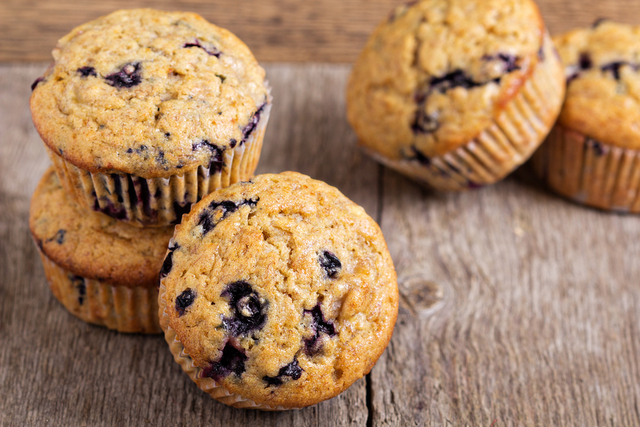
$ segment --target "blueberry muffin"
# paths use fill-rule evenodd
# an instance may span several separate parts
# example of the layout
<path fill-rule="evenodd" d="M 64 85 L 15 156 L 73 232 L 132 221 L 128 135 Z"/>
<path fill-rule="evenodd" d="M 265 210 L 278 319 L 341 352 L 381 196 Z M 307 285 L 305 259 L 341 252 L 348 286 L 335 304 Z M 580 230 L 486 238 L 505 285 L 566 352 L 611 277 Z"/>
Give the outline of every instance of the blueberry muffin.
<path fill-rule="evenodd" d="M 221 402 L 232 406 L 276 410 L 304 407 L 334 397 L 370 371 L 390 340 L 398 311 L 398 293 L 395 270 L 379 227 L 364 211 L 334 188 L 297 173 L 287 172 L 276 175 L 260 175 L 250 182 L 238 183 L 209 195 L 196 205 L 176 228 L 160 276 L 160 322 L 175 359 L 199 387 Z"/>
<path fill-rule="evenodd" d="M 547 135 L 559 113 L 565 89 L 562 67 L 535 3 L 530 0 L 421 0 L 398 7 L 373 33 L 353 68 L 347 90 L 348 118 L 359 139 L 359 144 L 377 160 L 433 188 L 444 190 L 460 190 L 497 182 L 526 160 Z"/>
<path fill-rule="evenodd" d="M 603 209 L 627 212 L 640 212 L 640 27 L 620 24 L 609 21 L 599 21 L 591 28 L 576 29 L 554 39 L 564 64 L 567 83 L 567 95 L 558 121 L 548 139 L 534 155 L 532 163 L 538 175 L 557 193 L 581 203 Z"/>
<path fill-rule="evenodd" d="M 118 11 L 77 27 L 59 41 L 53 52 L 54 62 L 45 75 L 34 83 L 30 104 L 34 124 L 43 139 L 63 185 L 81 205 L 138 226 L 166 225 L 176 223 L 192 204 L 211 191 L 251 177 L 257 165 L 270 108 L 270 95 L 264 72 L 244 43 L 226 30 L 209 23 L 197 14 L 140 9 Z"/>
<path fill-rule="evenodd" d="M 161 332 L 158 321 L 157 289 L 158 277 L 169 240 L 173 233 L 173 227 L 140 228 L 131 226 L 104 215 L 84 210 L 70 198 L 60 184 L 54 171 L 51 167 L 44 175 L 32 198 L 29 222 L 32 235 L 39 249 L 46 276 L 53 294 L 72 314 L 87 322 L 108 327 L 122 332 L 153 333 Z"/>

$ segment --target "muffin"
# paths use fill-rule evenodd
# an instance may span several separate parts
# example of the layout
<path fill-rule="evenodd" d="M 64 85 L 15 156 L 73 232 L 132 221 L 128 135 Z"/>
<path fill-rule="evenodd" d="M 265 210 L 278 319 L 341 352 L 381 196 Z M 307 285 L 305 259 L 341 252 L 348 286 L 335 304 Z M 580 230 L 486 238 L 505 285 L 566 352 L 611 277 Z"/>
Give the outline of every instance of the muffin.
<path fill-rule="evenodd" d="M 32 198 L 29 222 L 32 235 L 39 249 L 46 276 L 53 294 L 70 312 L 84 321 L 124 332 L 137 333 L 161 333 L 158 321 L 157 289 L 158 277 L 169 241 L 173 233 L 173 227 L 140 228 L 131 226 L 104 215 L 84 210 L 73 201 L 62 187 L 54 171 L 51 167 L 43 176 Z"/>
<path fill-rule="evenodd" d="M 63 185 L 79 204 L 137 226 L 158 226 L 176 223 L 195 201 L 214 190 L 251 177 L 257 165 L 271 103 L 264 72 L 244 43 L 226 30 L 209 23 L 197 14 L 140 9 L 118 11 L 77 27 L 59 41 L 52 53 L 55 61 L 42 77 L 34 83 L 30 104 L 34 124 L 43 139 Z"/>
<path fill-rule="evenodd" d="M 535 154 L 532 161 L 535 171 L 552 190 L 577 202 L 604 209 L 625 212 L 640 212 L 640 74 L 640 27 L 620 24 L 609 21 L 599 21 L 591 28 L 576 29 L 554 39 L 564 64 L 567 81 L 567 95 L 558 121 L 548 139 Z"/>
<path fill-rule="evenodd" d="M 278 410 L 304 407 L 334 397 L 370 371 L 390 340 L 398 311 L 398 293 L 395 270 L 379 227 L 364 211 L 333 187 L 297 173 L 287 172 L 275 175 L 260 175 L 250 182 L 235 184 L 208 196 L 198 203 L 176 228 L 160 276 L 160 323 L 175 359 L 200 388 L 227 405 L 268 410 Z"/>
<path fill-rule="evenodd" d="M 422 0 L 397 7 L 386 22 L 381 23 L 370 38 L 354 66 L 347 88 L 348 118 L 364 150 L 384 164 L 433 188 L 444 190 L 462 190 L 496 182 L 526 160 L 547 135 L 559 113 L 565 89 L 562 67 L 536 5 L 532 0 Z"/>

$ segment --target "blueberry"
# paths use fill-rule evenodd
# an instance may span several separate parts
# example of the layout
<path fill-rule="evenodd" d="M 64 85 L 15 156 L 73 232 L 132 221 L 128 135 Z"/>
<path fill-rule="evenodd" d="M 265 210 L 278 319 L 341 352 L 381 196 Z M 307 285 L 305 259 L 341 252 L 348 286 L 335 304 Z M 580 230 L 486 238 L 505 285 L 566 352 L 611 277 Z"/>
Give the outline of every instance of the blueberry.
<path fill-rule="evenodd" d="M 596 28 L 602 24 L 603 23 L 609 21 L 609 19 L 607 18 L 597 18 L 592 25 L 592 28 Z"/>
<path fill-rule="evenodd" d="M 616 61 L 602 66 L 601 69 L 604 72 L 612 72 L 613 76 L 616 80 L 620 80 L 620 68 L 625 65 L 628 65 L 628 63 L 623 61 Z"/>
<path fill-rule="evenodd" d="M 233 316 L 223 318 L 223 324 L 226 330 L 233 336 L 237 336 L 244 335 L 252 331 L 261 329 L 266 322 L 268 303 L 260 298 L 257 292 L 253 290 L 250 284 L 244 281 L 237 281 L 228 285 L 222 293 L 221 296 L 229 299 L 229 303 Z"/>
<path fill-rule="evenodd" d="M 43 81 L 44 79 L 43 77 L 39 77 L 33 82 L 31 86 L 31 90 L 33 91 L 39 83 Z"/>
<path fill-rule="evenodd" d="M 519 57 L 508 54 L 500 53 L 492 57 L 488 55 L 483 56 L 483 59 L 488 61 L 497 60 L 503 62 L 504 66 L 504 73 L 510 73 L 514 71 L 521 69 L 516 63 L 519 61 Z"/>
<path fill-rule="evenodd" d="M 59 244 L 63 244 L 64 242 L 66 232 L 67 231 L 63 229 L 59 229 L 56 233 L 53 238 L 49 239 L 49 241 L 55 241 Z"/>
<path fill-rule="evenodd" d="M 420 163 L 425 166 L 430 166 L 431 164 L 431 160 L 430 158 L 426 156 L 414 146 L 411 147 L 414 155 L 411 159 L 415 159 L 416 160 Z"/>
<path fill-rule="evenodd" d="M 87 66 L 76 69 L 78 73 L 79 72 L 82 77 L 86 77 L 90 76 L 97 77 L 97 73 L 94 67 Z"/>
<path fill-rule="evenodd" d="M 98 199 L 96 198 L 94 202 L 93 210 L 96 211 L 101 212 L 113 218 L 121 220 L 127 219 L 127 212 L 125 208 L 126 207 L 116 208 L 110 200 L 106 199 L 104 201 L 104 206 L 100 206 Z"/>
<path fill-rule="evenodd" d="M 483 187 L 485 185 L 481 184 L 480 184 L 470 180 L 468 180 L 467 184 L 467 188 L 472 189 L 478 189 Z"/>
<path fill-rule="evenodd" d="M 105 78 L 110 85 L 117 88 L 129 88 L 138 85 L 143 80 L 140 74 L 141 68 L 140 63 L 130 63 L 123 66 L 121 70 L 107 76 Z"/>
<path fill-rule="evenodd" d="M 305 353 L 310 356 L 314 355 L 320 351 L 322 345 L 321 334 L 325 334 L 329 336 L 335 336 L 336 332 L 333 323 L 326 321 L 321 310 L 321 304 L 319 303 L 311 310 L 304 310 L 303 315 L 311 315 L 311 322 L 310 326 L 314 331 L 314 335 L 310 338 L 304 340 Z"/>
<path fill-rule="evenodd" d="M 179 316 L 184 315 L 187 308 L 192 305 L 195 300 L 196 296 L 196 292 L 188 287 L 176 298 L 175 303 L 175 309 Z"/>
<path fill-rule="evenodd" d="M 448 90 L 453 88 L 460 87 L 467 89 L 481 86 L 481 84 L 474 81 L 463 71 L 458 69 L 441 77 L 431 77 L 430 86 L 443 93 Z"/>
<path fill-rule="evenodd" d="M 589 138 L 588 138 L 586 142 L 589 147 L 593 150 L 595 155 L 599 157 L 604 155 L 606 154 L 604 148 L 601 143 L 593 139 Z"/>
<path fill-rule="evenodd" d="M 541 46 L 538 51 L 537 56 L 540 62 L 544 62 L 545 59 L 544 46 Z"/>
<path fill-rule="evenodd" d="M 176 217 L 174 221 L 177 224 L 181 222 L 182 218 L 183 215 L 189 213 L 191 208 L 191 203 L 187 202 L 183 204 L 174 201 L 173 204 L 173 208 Z"/>
<path fill-rule="evenodd" d="M 582 52 L 579 57 L 579 68 L 582 70 L 588 70 L 592 68 L 593 66 L 593 62 L 590 55 L 586 52 Z"/>
<path fill-rule="evenodd" d="M 209 149 L 211 152 L 210 162 L 209 165 L 210 173 L 217 173 L 221 171 L 224 166 L 224 162 L 223 157 L 224 149 L 214 144 L 207 140 L 202 140 L 192 145 L 192 151 L 196 151 L 205 148 Z"/>
<path fill-rule="evenodd" d="M 181 47 L 186 48 L 195 47 L 203 49 L 206 52 L 210 55 L 219 58 L 221 54 L 221 53 L 217 48 L 213 47 L 212 49 L 208 49 L 201 45 L 198 39 L 193 43 L 186 43 Z"/>
<path fill-rule="evenodd" d="M 232 346 L 228 341 L 224 346 L 221 358 L 217 361 L 210 362 L 209 366 L 202 370 L 202 377 L 212 378 L 216 381 L 220 381 L 224 378 L 233 373 L 239 377 L 245 372 L 245 361 L 247 360 L 247 356 L 241 351 Z"/>
<path fill-rule="evenodd" d="M 250 206 L 251 208 L 255 207 L 260 198 L 256 198 L 254 199 L 246 199 L 238 203 L 232 201 L 212 202 L 205 211 L 200 214 L 198 225 L 203 226 L 203 236 L 209 232 L 220 222 L 232 213 L 238 210 L 241 206 L 246 205 Z M 216 211 L 220 212 L 222 215 L 217 219 Z"/>
<path fill-rule="evenodd" d="M 321 266 L 325 271 L 328 277 L 333 279 L 337 278 L 342 266 L 341 262 L 336 255 L 328 251 L 324 251 L 319 257 L 319 262 Z"/>
<path fill-rule="evenodd" d="M 255 129 L 260 120 L 261 114 L 265 107 L 267 103 L 263 103 L 257 110 L 253 115 L 248 123 L 243 130 L 243 138 L 240 142 L 240 145 L 244 144 L 248 138 Z"/>
<path fill-rule="evenodd" d="M 417 134 L 420 133 L 433 133 L 438 129 L 440 125 L 438 121 L 438 115 L 435 113 L 427 114 L 424 108 L 424 104 L 419 104 L 413 121 L 411 125 L 412 131 Z"/>
<path fill-rule="evenodd" d="M 296 358 L 295 357 L 293 361 L 280 369 L 277 376 L 274 377 L 264 376 L 263 379 L 267 384 L 267 387 L 272 386 L 278 386 L 283 384 L 283 377 L 289 377 L 293 380 L 297 380 L 301 377 L 303 370 L 300 366 Z"/>
<path fill-rule="evenodd" d="M 171 244 L 168 248 L 169 251 L 164 260 L 161 270 L 159 274 L 160 278 L 163 278 L 167 276 L 170 272 L 172 268 L 172 260 L 175 250 L 179 249 L 181 247 L 177 244 L 174 244 L 172 247 Z"/>
<path fill-rule="evenodd" d="M 78 295 L 79 293 L 78 300 L 79 304 L 82 305 L 84 301 L 84 297 L 86 296 L 86 283 L 85 278 L 75 275 L 70 276 L 70 278 L 72 282 L 72 284 L 78 291 Z"/>
<path fill-rule="evenodd" d="M 235 147 L 237 144 L 237 140 L 235 139 L 231 139 L 229 144 L 230 144 L 231 149 L 232 148 L 236 148 Z"/>

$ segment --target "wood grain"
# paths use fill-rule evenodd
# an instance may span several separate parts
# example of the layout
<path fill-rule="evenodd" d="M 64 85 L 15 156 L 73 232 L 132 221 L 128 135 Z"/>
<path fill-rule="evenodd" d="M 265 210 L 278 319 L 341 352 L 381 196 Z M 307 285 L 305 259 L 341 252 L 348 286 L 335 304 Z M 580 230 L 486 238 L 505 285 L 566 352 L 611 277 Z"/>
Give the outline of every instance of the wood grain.
<path fill-rule="evenodd" d="M 497 185 L 474 192 L 440 195 L 427 192 L 389 170 L 384 170 L 382 226 L 398 271 L 402 304 L 398 324 L 391 345 L 372 373 L 373 425 L 532 426 L 640 426 L 638 402 L 640 395 L 640 373 L 639 369 L 640 273 L 640 224 L 638 217 L 609 214 L 578 206 L 551 195 L 526 179 L 526 170 Z M 435 289 L 441 289 L 442 300 L 433 307 L 428 297 Z"/>
<path fill-rule="evenodd" d="M 153 7 L 164 10 L 185 10 L 199 13 L 212 22 L 229 29 L 246 42 L 260 61 L 311 62 L 353 62 L 376 25 L 387 17 L 392 8 L 407 0 L 266 0 L 254 1 L 218 0 L 108 0 L 97 2 L 78 0 L 1 0 L 0 9 L 0 61 L 50 61 L 50 52 L 57 40 L 79 24 L 121 8 Z M 574 27 L 590 25 L 596 18 L 605 17 L 628 23 L 639 24 L 640 3 L 636 0 L 537 0 L 551 33 L 562 32 Z"/>
<path fill-rule="evenodd" d="M 258 172 L 297 170 L 335 185 L 380 221 L 398 271 L 401 296 L 400 314 L 392 342 L 366 381 L 360 380 L 342 396 L 309 409 L 278 414 L 226 408 L 199 391 L 174 363 L 161 337 L 126 336 L 85 324 L 68 314 L 50 293 L 26 225 L 29 197 L 48 162 L 30 120 L 27 105 L 30 83 L 46 65 L 0 66 L 0 223 L 0 426 L 36 425 L 196 425 L 467 426 L 635 426 L 640 425 L 640 285 L 640 224 L 639 217 L 609 214 L 572 204 L 538 187 L 523 169 L 502 183 L 476 191 L 457 194 L 433 194 L 363 156 L 354 148 L 355 138 L 344 119 L 344 89 L 349 69 L 342 65 L 272 65 L 266 68 L 276 99 Z"/>
<path fill-rule="evenodd" d="M 293 425 L 298 426 L 359 426 L 367 424 L 366 379 L 359 380 L 343 395 L 308 409 L 278 413 L 267 413 L 229 408 L 215 401 L 197 388 L 174 361 L 163 338 L 159 336 L 124 335 L 84 323 L 66 312 L 49 291 L 37 253 L 28 230 L 28 211 L 30 196 L 49 162 L 43 147 L 32 125 L 28 109 L 29 85 L 47 65 L 39 64 L 28 66 L 0 66 L 0 219 L 0 397 L 0 426 L 112 426 L 116 425 L 235 426 Z M 355 150 L 353 137 L 345 121 L 343 90 L 346 67 L 270 66 L 267 70 L 276 100 L 267 133 L 260 171 L 278 172 L 289 169 L 301 171 L 340 187 L 345 194 L 372 212 L 377 208 L 378 166 Z M 339 153 L 344 162 L 336 162 L 333 153 Z M 355 177 L 351 172 L 353 167 L 363 172 Z"/>

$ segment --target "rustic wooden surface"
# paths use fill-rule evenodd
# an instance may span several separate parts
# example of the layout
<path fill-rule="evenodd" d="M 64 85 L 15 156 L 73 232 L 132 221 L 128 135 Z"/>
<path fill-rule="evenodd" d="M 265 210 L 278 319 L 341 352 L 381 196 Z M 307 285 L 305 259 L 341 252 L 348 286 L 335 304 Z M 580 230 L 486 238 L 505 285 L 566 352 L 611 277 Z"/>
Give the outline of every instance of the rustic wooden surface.
<path fill-rule="evenodd" d="M 105 0 L 101 1 L 71 0 L 1 0 L 0 8 L 0 61 L 50 61 L 50 52 L 57 40 L 79 24 L 121 8 L 152 7 L 165 10 L 185 10 L 199 13 L 212 22 L 229 29 L 245 41 L 260 61 L 279 61 L 352 62 L 377 24 L 385 18 L 393 7 L 409 0 L 243 0 Z M 575 26 L 587 26 L 599 17 L 608 17 L 623 22 L 640 24 L 640 2 L 636 0 L 537 0 L 546 22 L 552 33 L 565 31 Z"/>
<path fill-rule="evenodd" d="M 344 116 L 344 89 L 349 67 L 341 65 L 272 65 L 266 68 L 276 97 L 259 172 L 297 170 L 337 186 L 381 223 L 398 272 L 401 297 L 400 314 L 392 342 L 370 375 L 336 399 L 299 411 L 272 413 L 227 408 L 197 389 L 173 361 L 162 337 L 128 336 L 87 325 L 68 314 L 50 293 L 26 223 L 30 195 L 49 162 L 31 123 L 27 106 L 30 83 L 44 69 L 44 64 L 0 67 L 0 345 L 0 426 L 206 425 L 395 426 L 419 425 L 448 426 L 640 426 L 639 400 L 640 396 L 640 217 L 608 214 L 569 203 L 539 188 L 524 169 L 495 186 L 460 194 L 433 194 L 361 155 Z"/>

